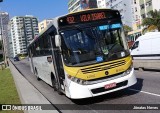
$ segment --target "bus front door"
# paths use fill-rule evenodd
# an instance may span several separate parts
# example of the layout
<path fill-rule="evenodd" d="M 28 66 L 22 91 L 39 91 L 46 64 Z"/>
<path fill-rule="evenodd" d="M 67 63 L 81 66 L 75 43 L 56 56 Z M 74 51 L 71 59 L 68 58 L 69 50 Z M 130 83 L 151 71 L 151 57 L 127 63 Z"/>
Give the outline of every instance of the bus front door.
<path fill-rule="evenodd" d="M 51 39 L 53 51 L 52 53 L 54 54 L 52 54 L 53 60 L 53 64 L 55 68 L 56 74 L 56 81 L 57 83 L 55 84 L 58 84 L 58 90 L 62 92 L 64 92 L 65 88 L 64 90 L 64 84 L 65 76 L 63 66 L 61 55 L 59 48 L 56 48 L 55 45 L 55 41 L 53 40 L 55 40 L 54 36 L 51 36 Z"/>
<path fill-rule="evenodd" d="M 61 89 L 64 90 L 64 81 L 65 77 L 63 65 L 61 56 L 60 51 L 59 49 L 58 49 L 54 51 L 56 63 L 57 69 L 58 78 L 61 86 Z"/>

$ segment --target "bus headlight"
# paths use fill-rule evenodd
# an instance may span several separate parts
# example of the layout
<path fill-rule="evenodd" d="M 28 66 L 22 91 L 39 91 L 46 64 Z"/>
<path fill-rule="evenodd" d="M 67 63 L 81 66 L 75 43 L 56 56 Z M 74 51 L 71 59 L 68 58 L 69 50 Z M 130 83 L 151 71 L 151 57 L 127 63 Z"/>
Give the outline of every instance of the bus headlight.
<path fill-rule="evenodd" d="M 124 75 L 127 75 L 131 73 L 133 66 L 132 64 L 124 73 Z"/>
<path fill-rule="evenodd" d="M 72 76 L 68 75 L 68 78 L 72 81 L 82 85 L 87 85 L 87 81 L 85 80 L 80 79 Z"/>

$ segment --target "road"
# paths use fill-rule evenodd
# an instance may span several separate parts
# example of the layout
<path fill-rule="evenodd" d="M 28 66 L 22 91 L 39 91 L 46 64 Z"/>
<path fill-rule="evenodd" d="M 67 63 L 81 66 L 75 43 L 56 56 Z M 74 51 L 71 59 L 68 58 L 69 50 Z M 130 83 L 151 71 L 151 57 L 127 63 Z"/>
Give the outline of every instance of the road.
<path fill-rule="evenodd" d="M 61 104 L 70 105 L 70 104 L 74 105 L 74 109 L 72 110 L 61 110 L 61 112 L 66 113 L 85 113 L 83 112 L 90 113 L 125 113 L 136 113 L 134 112 L 141 113 L 159 113 L 160 111 L 154 110 L 107 110 L 103 110 L 103 108 L 99 110 L 94 110 L 94 105 L 98 104 L 103 105 L 110 105 L 121 104 L 125 106 L 127 104 L 160 104 L 160 72 L 146 71 L 135 71 L 136 75 L 138 81 L 137 84 L 127 89 L 120 91 L 112 93 L 97 97 L 87 99 L 79 100 L 72 100 L 68 98 L 64 95 L 59 95 L 55 90 L 54 92 L 53 88 L 41 80 L 42 81 L 37 81 L 35 75 L 31 73 L 29 63 L 27 60 L 23 60 L 18 62 L 14 62 L 15 65 L 27 80 L 35 87 L 53 104 L 58 107 L 60 107 L 57 105 Z M 83 109 L 85 110 L 80 110 Z"/>

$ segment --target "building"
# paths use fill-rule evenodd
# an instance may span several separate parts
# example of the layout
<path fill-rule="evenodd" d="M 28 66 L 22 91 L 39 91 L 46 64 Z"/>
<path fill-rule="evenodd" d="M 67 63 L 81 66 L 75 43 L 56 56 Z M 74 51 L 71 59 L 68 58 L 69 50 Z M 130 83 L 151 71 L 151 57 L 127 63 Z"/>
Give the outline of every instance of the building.
<path fill-rule="evenodd" d="M 133 18 L 132 17 L 132 0 L 97 0 L 98 9 L 99 8 L 103 8 L 114 9 L 119 10 L 120 14 L 121 14 L 121 18 L 123 23 L 124 24 L 129 26 L 132 27 Z"/>
<path fill-rule="evenodd" d="M 149 16 L 149 12 L 153 10 L 160 10 L 160 0 L 139 0 L 140 10 L 140 14 L 142 19 L 143 19 Z"/>
<path fill-rule="evenodd" d="M 37 36 L 39 34 L 38 27 L 38 22 L 37 18 L 34 17 L 29 15 L 25 15 L 27 16 L 17 16 L 13 17 L 10 21 L 11 29 L 11 35 L 10 33 L 11 37 L 13 50 L 13 56 L 16 56 L 18 54 L 27 54 L 27 47 L 31 40 L 33 40 L 35 36 Z"/>
<path fill-rule="evenodd" d="M 160 0 L 132 0 L 133 7 L 133 11 L 132 9 L 134 15 L 133 16 L 133 26 L 132 24 L 133 31 L 132 31 L 128 33 L 128 41 L 133 43 L 138 37 L 142 35 L 142 32 L 143 26 L 141 26 L 141 24 L 144 18 L 148 17 L 150 16 L 149 12 L 152 11 L 156 10 L 160 10 Z"/>
<path fill-rule="evenodd" d="M 0 28 L 1 30 L 0 30 L 0 34 L 1 34 L 1 32 L 2 32 L 2 35 L 0 35 L 0 40 L 2 40 L 2 35 L 5 37 L 7 36 L 7 30 L 8 28 L 7 28 L 8 27 L 8 22 L 9 22 L 9 14 L 7 12 L 0 12 Z M 2 32 L 3 31 L 3 32 Z"/>
<path fill-rule="evenodd" d="M 8 27 L 8 55 L 6 55 L 10 58 L 14 57 L 13 54 L 13 47 L 12 43 L 11 30 L 11 22 L 9 22 Z"/>
<path fill-rule="evenodd" d="M 150 11 L 156 10 L 160 10 L 160 1 L 158 0 L 132 0 L 133 7 L 132 12 L 133 10 L 133 24 L 132 26 L 134 31 L 141 29 L 142 29 L 141 24 L 144 18 L 151 16 L 149 14 Z"/>
<path fill-rule="evenodd" d="M 140 26 L 144 18 L 149 17 L 149 12 L 155 10 L 160 10 L 160 1 L 158 0 L 132 0 L 133 10 L 132 8 L 133 16 L 133 26 L 132 24 L 133 30 L 136 30 L 141 29 L 141 26 Z"/>
<path fill-rule="evenodd" d="M 77 11 L 82 10 L 93 8 L 97 8 L 97 0 L 69 0 L 68 5 L 68 10 L 69 12 L 73 12 Z"/>
<path fill-rule="evenodd" d="M 136 39 L 140 36 L 141 36 L 142 32 L 141 22 L 142 22 L 140 11 L 140 3 L 139 5 L 140 1 L 141 0 L 132 0 L 132 12 L 133 16 L 132 19 L 133 17 L 133 22 L 132 27 L 133 31 L 129 32 L 128 35 L 128 41 L 129 47 L 131 47 Z"/>
<path fill-rule="evenodd" d="M 8 29 L 9 15 L 7 12 L 0 12 L 0 32 L 1 36 L 0 34 L 0 40 L 2 40 L 3 44 L 3 50 L 7 56 L 8 54 Z"/>
<path fill-rule="evenodd" d="M 132 0 L 132 10 L 133 18 L 133 22 L 132 26 L 133 30 L 136 30 L 141 29 L 141 20 L 140 7 L 139 0 Z"/>
<path fill-rule="evenodd" d="M 38 23 L 39 33 L 47 27 L 53 20 L 54 19 L 45 19 L 47 20 L 43 20 L 43 21 Z"/>

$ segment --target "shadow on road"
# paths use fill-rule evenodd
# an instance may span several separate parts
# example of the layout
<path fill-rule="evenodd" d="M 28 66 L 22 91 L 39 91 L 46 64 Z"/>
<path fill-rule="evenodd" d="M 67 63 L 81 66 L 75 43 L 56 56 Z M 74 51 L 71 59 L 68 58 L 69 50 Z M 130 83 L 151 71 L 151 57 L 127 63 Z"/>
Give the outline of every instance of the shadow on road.
<path fill-rule="evenodd" d="M 131 89 L 140 90 L 140 92 L 143 86 L 143 80 L 145 80 L 141 78 L 137 78 L 137 83 L 129 88 Z"/>
<path fill-rule="evenodd" d="M 160 70 L 156 69 L 145 69 L 144 67 L 144 71 L 148 71 L 155 72 L 160 72 Z"/>
<path fill-rule="evenodd" d="M 86 99 L 76 100 L 72 100 L 72 102 L 76 103 L 74 104 L 83 105 L 97 104 L 99 103 L 112 100 L 128 96 L 134 95 L 140 92 L 136 91 L 133 91 L 128 89 L 133 89 L 141 91 L 141 90 L 143 86 L 143 79 L 139 78 L 137 78 L 137 83 L 134 85 L 128 88 L 122 90 L 107 94 L 95 97 L 88 98 Z"/>

